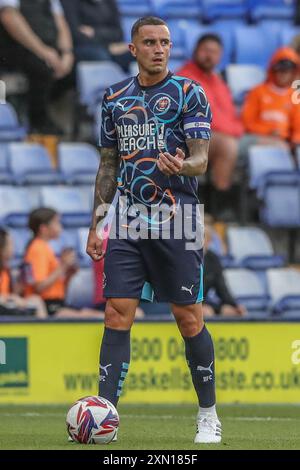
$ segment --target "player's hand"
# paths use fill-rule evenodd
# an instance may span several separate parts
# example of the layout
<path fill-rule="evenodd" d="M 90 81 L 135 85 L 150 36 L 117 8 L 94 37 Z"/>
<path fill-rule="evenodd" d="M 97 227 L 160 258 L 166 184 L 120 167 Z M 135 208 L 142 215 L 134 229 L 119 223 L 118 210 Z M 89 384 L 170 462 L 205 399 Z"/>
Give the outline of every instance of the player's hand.
<path fill-rule="evenodd" d="M 91 257 L 93 261 L 99 261 L 104 257 L 104 253 L 102 249 L 103 241 L 97 234 L 95 229 L 90 229 L 87 244 L 86 253 Z"/>
<path fill-rule="evenodd" d="M 159 158 L 157 161 L 157 165 L 160 171 L 167 176 L 178 175 L 181 171 L 183 166 L 183 162 L 185 158 L 185 154 L 180 148 L 176 148 L 176 155 L 174 156 L 167 152 L 162 152 L 159 154 Z"/>

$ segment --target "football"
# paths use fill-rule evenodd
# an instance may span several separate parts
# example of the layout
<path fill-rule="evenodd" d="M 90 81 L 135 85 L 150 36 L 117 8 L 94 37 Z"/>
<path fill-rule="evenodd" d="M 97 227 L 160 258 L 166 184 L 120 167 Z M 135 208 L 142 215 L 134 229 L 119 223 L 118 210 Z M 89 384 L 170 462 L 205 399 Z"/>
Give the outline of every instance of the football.
<path fill-rule="evenodd" d="M 72 439 L 74 441 L 83 444 L 107 444 L 111 442 L 116 435 L 119 424 L 119 416 L 117 411 L 113 404 L 104 398 L 96 396 L 89 396 L 80 399 L 68 410 L 66 421 L 68 434 Z"/>

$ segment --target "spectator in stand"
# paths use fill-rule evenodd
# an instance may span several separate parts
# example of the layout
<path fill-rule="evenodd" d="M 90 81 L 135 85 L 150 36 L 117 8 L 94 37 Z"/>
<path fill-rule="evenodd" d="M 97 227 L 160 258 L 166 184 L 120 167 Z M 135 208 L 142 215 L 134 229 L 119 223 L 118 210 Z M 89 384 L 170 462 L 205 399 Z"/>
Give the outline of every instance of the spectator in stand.
<path fill-rule="evenodd" d="M 0 315 L 8 315 L 15 314 L 22 315 L 34 312 L 38 318 L 47 318 L 47 313 L 46 306 L 40 297 L 36 295 L 31 295 L 26 299 L 22 298 L 20 294 L 21 290 L 19 284 L 13 282 L 9 266 L 10 262 L 13 257 L 13 245 L 12 240 L 8 232 L 0 227 Z"/>
<path fill-rule="evenodd" d="M 128 45 L 123 40 L 123 35 L 117 3 L 115 0 L 61 0 L 65 13 L 66 18 L 69 24 L 72 33 L 75 51 L 76 61 L 91 61 L 112 60 L 118 63 L 121 67 L 127 71 L 129 65 L 133 59 L 128 49 Z"/>
<path fill-rule="evenodd" d="M 62 229 L 59 216 L 57 212 L 48 208 L 40 208 L 33 211 L 29 217 L 29 227 L 33 233 L 33 238 L 29 244 L 25 253 L 23 269 L 24 273 L 25 295 L 27 297 L 36 294 L 40 295 L 46 304 L 49 315 L 58 318 L 103 318 L 103 313 L 92 309 L 86 309 L 78 310 L 66 307 L 65 302 L 66 289 L 69 282 L 78 269 L 76 259 L 76 255 L 73 249 L 67 247 L 62 253 L 60 259 L 57 258 L 49 244 L 49 241 L 59 237 Z"/>
<path fill-rule="evenodd" d="M 61 132 L 48 116 L 47 109 L 50 99 L 51 92 L 56 83 L 71 73 L 74 63 L 72 37 L 59 0 L 0 0 L 0 67 L 20 70 L 27 75 L 29 83 L 28 103 L 31 132 L 46 134 L 56 134 Z"/>
<path fill-rule="evenodd" d="M 292 48 L 284 47 L 276 51 L 272 58 L 268 69 L 267 78 L 265 82 L 257 86 L 247 95 L 244 105 L 242 115 L 245 128 L 248 134 L 243 138 L 243 154 L 246 155 L 248 147 L 255 144 L 264 145 L 273 145 L 291 148 L 292 151 L 295 146 L 300 144 L 300 106 L 292 102 L 292 95 L 295 91 L 291 86 L 292 82 L 297 78 L 299 72 L 300 60 L 297 54 Z"/>
<path fill-rule="evenodd" d="M 204 298 L 203 311 L 205 317 L 211 317 L 217 314 L 226 317 L 238 316 L 240 317 L 246 315 L 246 310 L 244 306 L 238 305 L 228 288 L 223 273 L 223 269 L 219 258 L 209 247 L 212 240 L 212 229 L 208 224 L 205 228 L 204 259 Z M 215 291 L 219 300 L 218 302 L 211 300 L 207 297 L 208 292 L 212 289 Z"/>
<path fill-rule="evenodd" d="M 219 199 L 225 204 L 225 200 L 228 199 L 228 191 L 232 184 L 232 178 L 238 154 L 239 139 L 243 133 L 243 125 L 237 114 L 229 88 L 219 74 L 215 71 L 222 57 L 223 47 L 221 39 L 216 34 L 206 34 L 199 38 L 195 48 L 192 60 L 186 63 L 177 73 L 177 74 L 191 79 L 199 83 L 204 89 L 211 107 L 213 119 L 212 124 L 212 135 L 209 152 L 209 160 L 211 167 L 213 183 L 218 192 Z"/>

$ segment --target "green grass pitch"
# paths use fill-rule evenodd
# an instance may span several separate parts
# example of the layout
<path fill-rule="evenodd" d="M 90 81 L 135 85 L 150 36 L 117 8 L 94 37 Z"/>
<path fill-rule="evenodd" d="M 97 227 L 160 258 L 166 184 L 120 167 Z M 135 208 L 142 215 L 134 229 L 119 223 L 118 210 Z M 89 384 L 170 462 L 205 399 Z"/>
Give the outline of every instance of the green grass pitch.
<path fill-rule="evenodd" d="M 196 407 L 185 405 L 170 406 L 162 405 L 120 405 L 119 410 L 121 423 L 118 442 L 106 446 L 88 445 L 81 445 L 67 442 L 67 437 L 65 423 L 65 417 L 68 406 L 0 406 L 0 449 L 42 449 L 107 450 L 111 451 L 136 449 L 153 450 L 175 450 L 218 449 L 223 450 L 246 449 L 300 449 L 300 406 L 285 405 L 236 405 L 218 406 L 219 416 L 222 422 L 223 430 L 223 440 L 221 444 L 215 445 L 194 445 L 193 441 L 195 430 L 195 419 Z"/>

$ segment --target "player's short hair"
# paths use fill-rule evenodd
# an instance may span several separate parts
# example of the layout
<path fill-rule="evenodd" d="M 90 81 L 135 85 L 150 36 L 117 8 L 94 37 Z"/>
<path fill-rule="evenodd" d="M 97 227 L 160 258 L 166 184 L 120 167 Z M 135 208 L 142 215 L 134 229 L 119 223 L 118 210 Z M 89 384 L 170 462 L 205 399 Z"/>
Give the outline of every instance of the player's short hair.
<path fill-rule="evenodd" d="M 200 36 L 195 46 L 195 52 L 199 47 L 199 46 L 208 41 L 213 41 L 217 43 L 220 47 L 223 47 L 223 43 L 221 37 L 218 35 L 214 33 L 207 33 L 201 36 Z"/>
<path fill-rule="evenodd" d="M 162 19 L 158 17 L 152 16 L 146 16 L 138 19 L 133 25 L 131 31 L 131 38 L 132 40 L 137 33 L 138 33 L 140 28 L 144 26 L 151 25 L 162 25 L 167 27 L 167 23 Z"/>
<path fill-rule="evenodd" d="M 53 209 L 49 208 L 39 208 L 32 211 L 29 216 L 28 226 L 31 230 L 35 236 L 37 235 L 41 226 L 45 224 L 46 225 L 50 223 L 58 213 Z"/>

